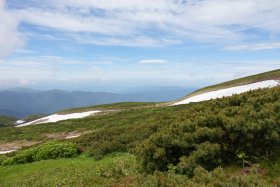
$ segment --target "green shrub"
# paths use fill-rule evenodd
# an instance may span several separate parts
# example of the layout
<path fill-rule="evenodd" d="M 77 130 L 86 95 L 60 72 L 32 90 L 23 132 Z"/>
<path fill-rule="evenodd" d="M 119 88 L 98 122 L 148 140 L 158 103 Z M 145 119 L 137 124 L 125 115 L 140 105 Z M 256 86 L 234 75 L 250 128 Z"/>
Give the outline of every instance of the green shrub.
<path fill-rule="evenodd" d="M 53 159 L 64 158 L 68 158 L 73 157 L 78 155 L 78 150 L 75 144 L 71 143 L 67 143 L 51 142 L 52 143 L 47 143 L 40 146 L 31 151 L 32 156 L 33 154 L 33 158 L 35 161 L 42 160 Z"/>
<path fill-rule="evenodd" d="M 64 158 L 68 158 L 77 156 L 79 152 L 75 144 L 71 143 L 55 142 L 50 142 L 38 146 L 38 147 L 28 149 L 21 152 L 17 154 L 16 155 L 6 159 L 1 163 L 4 165 L 8 165 L 19 164 L 30 163 L 36 161 L 52 159 Z"/>
<path fill-rule="evenodd" d="M 135 153 L 142 162 L 143 168 L 150 173 L 156 170 L 163 171 L 167 171 L 170 164 L 175 166 L 177 173 L 186 174 L 191 177 L 193 171 L 197 166 L 201 166 L 207 170 L 211 170 L 221 164 L 233 163 L 234 162 L 244 164 L 257 162 L 265 158 L 271 158 L 275 156 L 280 147 L 280 109 L 279 105 L 280 101 L 280 87 L 275 88 L 253 91 L 239 95 L 200 103 L 173 107 L 180 109 L 185 107 L 189 107 L 184 110 L 179 110 L 169 117 L 169 119 L 174 119 L 170 124 L 166 125 L 137 146 Z M 240 155 L 244 155 L 241 159 Z"/>
<path fill-rule="evenodd" d="M 212 144 L 208 142 L 204 142 L 206 143 L 199 144 L 197 147 L 196 151 L 194 151 L 188 156 L 184 156 L 180 158 L 180 162 L 177 165 L 176 169 L 178 173 L 185 174 L 188 176 L 192 176 L 193 172 L 196 167 L 201 166 L 206 169 L 211 170 L 213 169 L 220 164 L 221 164 L 221 154 L 220 145 L 218 144 Z"/>

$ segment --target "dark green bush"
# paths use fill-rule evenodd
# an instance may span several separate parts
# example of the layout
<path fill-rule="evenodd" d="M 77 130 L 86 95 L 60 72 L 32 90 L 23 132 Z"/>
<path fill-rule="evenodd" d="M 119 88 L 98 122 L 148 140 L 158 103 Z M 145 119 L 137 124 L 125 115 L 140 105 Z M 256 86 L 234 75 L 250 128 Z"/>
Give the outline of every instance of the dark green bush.
<path fill-rule="evenodd" d="M 221 164 L 221 154 L 220 145 L 218 144 L 212 144 L 208 142 L 204 142 L 206 143 L 199 144 L 197 147 L 196 151 L 194 151 L 188 156 L 181 156 L 180 161 L 177 165 L 176 169 L 178 173 L 185 174 L 188 176 L 192 176 L 193 172 L 196 167 L 201 166 L 206 169 L 210 170 L 213 169 L 220 164 Z"/>
<path fill-rule="evenodd" d="M 276 88 L 253 91 L 239 95 L 200 103 L 173 107 L 180 109 L 187 106 L 188 110 L 179 110 L 173 114 L 174 121 L 160 129 L 136 147 L 135 152 L 142 161 L 144 170 L 151 172 L 156 170 L 167 171 L 170 164 L 175 166 L 177 173 L 191 175 L 196 167 L 200 166 L 207 170 L 211 170 L 221 164 L 225 164 L 234 162 L 245 163 L 249 163 L 256 162 L 266 157 L 273 157 L 280 146 L 280 87 L 274 87 Z M 240 152 L 244 156 L 240 159 Z"/>

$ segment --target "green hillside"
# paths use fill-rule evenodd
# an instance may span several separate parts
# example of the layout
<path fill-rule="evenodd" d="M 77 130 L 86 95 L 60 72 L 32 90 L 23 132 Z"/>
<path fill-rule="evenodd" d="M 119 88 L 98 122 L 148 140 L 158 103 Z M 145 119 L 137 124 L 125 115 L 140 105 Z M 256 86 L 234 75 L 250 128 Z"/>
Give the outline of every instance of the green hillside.
<path fill-rule="evenodd" d="M 24 127 L 20 128 L 10 127 L 1 128 L 0 146 L 13 142 L 28 141 L 40 143 L 0 157 L 0 184 L 7 186 L 54 186 L 267 186 L 280 185 L 280 171 L 277 166 L 280 162 L 280 87 L 251 91 L 246 93 L 225 98 L 198 103 L 168 107 L 147 104 L 117 104 L 126 108 L 117 112 L 80 119 Z M 77 138 L 55 140 L 55 135 L 69 132 L 88 132 Z M 106 108 L 110 108 L 109 104 Z"/>
<path fill-rule="evenodd" d="M 245 77 L 233 80 L 218 84 L 209 86 L 195 91 L 191 93 L 184 98 L 187 98 L 196 95 L 212 91 L 214 91 L 227 88 L 249 84 L 263 81 L 268 80 L 280 80 L 280 69 L 276 70 L 275 70 L 263 73 Z"/>
<path fill-rule="evenodd" d="M 12 125 L 18 120 L 14 117 L 10 116 L 9 116 L 0 116 L 0 127 Z"/>
<path fill-rule="evenodd" d="M 148 102 L 124 102 L 122 103 L 117 103 L 100 105 L 87 107 L 76 108 L 68 109 L 58 112 L 60 114 L 65 114 L 79 112 L 84 112 L 94 110 L 114 110 L 118 111 L 128 109 L 138 108 L 149 107 L 153 107 L 159 104 L 160 103 Z"/>

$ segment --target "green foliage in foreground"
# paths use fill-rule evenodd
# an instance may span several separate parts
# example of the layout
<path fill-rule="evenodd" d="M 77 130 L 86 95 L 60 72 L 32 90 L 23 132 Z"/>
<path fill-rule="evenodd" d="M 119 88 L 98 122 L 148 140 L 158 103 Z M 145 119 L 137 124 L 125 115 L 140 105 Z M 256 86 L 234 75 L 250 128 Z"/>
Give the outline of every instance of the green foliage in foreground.
<path fill-rule="evenodd" d="M 167 172 L 156 172 L 151 175 L 138 175 L 137 177 L 127 178 L 117 184 L 111 186 L 126 186 L 126 184 L 130 184 L 131 186 L 140 187 L 144 186 L 153 187 L 213 187 L 268 187 L 272 186 L 270 181 L 266 179 L 258 173 L 257 168 L 251 168 L 249 172 L 245 176 L 240 173 L 234 174 L 230 173 L 224 169 L 220 168 L 216 168 L 216 169 L 210 172 L 206 171 L 202 167 L 198 167 L 194 170 L 194 174 L 193 178 L 188 178 L 183 175 L 178 175 L 173 173 Z"/>
<path fill-rule="evenodd" d="M 195 168 L 193 178 L 188 178 L 187 176 L 175 174 L 173 170 L 166 172 L 156 172 L 152 174 L 146 174 L 141 171 L 139 165 L 135 156 L 126 153 L 120 154 L 111 154 L 98 161 L 85 155 L 76 158 L 52 160 L 41 161 L 28 164 L 0 167 L 0 186 L 20 186 L 24 187 L 43 186 L 68 186 L 79 187 L 94 186 L 103 187 L 101 186 L 121 187 L 125 186 L 140 187 L 144 186 L 151 187 L 172 187 L 176 186 L 187 187 L 238 186 L 251 187 L 260 186 L 258 187 L 275 186 L 280 184 L 278 181 L 279 174 L 273 178 L 268 178 L 261 173 L 258 167 L 253 167 L 249 169 L 248 173 L 242 175 L 242 170 L 239 168 L 217 168 L 213 171 L 209 172 L 200 167 Z"/>
<path fill-rule="evenodd" d="M 77 156 L 79 152 L 75 144 L 71 143 L 55 142 L 47 142 L 49 143 L 42 144 L 36 147 L 21 151 L 21 152 L 15 154 L 15 156 L 13 152 L 11 155 L 13 156 L 9 157 L 5 157 L 7 158 L 2 157 L 2 165 L 6 165 L 21 164 L 30 163 L 36 161 L 52 159 L 64 158 L 68 158 Z"/>
<path fill-rule="evenodd" d="M 135 156 L 128 154 L 112 154 L 101 160 L 97 161 L 91 157 L 91 158 L 82 155 L 79 157 L 69 159 L 49 160 L 36 162 L 28 164 L 0 167 L 0 186 L 19 186 L 23 187 L 42 186 L 46 187 L 49 186 L 75 186 L 79 187 L 88 186 L 106 186 L 114 183 L 124 177 L 139 174 L 138 165 Z"/>
<path fill-rule="evenodd" d="M 155 133 L 138 145 L 136 153 L 143 162 L 143 167 L 148 171 L 152 172 L 156 170 L 166 171 L 169 165 L 174 165 L 177 173 L 184 174 L 192 176 L 193 172 L 196 167 L 200 166 L 208 170 L 211 170 L 220 165 L 241 161 L 257 162 L 266 158 L 271 158 L 279 155 L 280 136 L 280 87 L 277 88 L 255 91 L 235 96 L 207 102 L 195 105 L 189 110 L 183 111 L 171 115 L 174 119 L 173 123 L 161 129 Z"/>

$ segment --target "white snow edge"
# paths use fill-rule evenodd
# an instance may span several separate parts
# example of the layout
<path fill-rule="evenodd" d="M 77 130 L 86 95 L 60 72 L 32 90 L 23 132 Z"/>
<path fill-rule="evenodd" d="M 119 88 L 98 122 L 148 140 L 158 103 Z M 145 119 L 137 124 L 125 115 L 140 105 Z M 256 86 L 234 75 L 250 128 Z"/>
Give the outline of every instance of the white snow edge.
<path fill-rule="evenodd" d="M 77 134 L 79 135 L 74 135 L 65 137 L 65 139 L 71 139 L 76 138 L 81 136 L 81 134 Z"/>
<path fill-rule="evenodd" d="M 254 90 L 262 88 L 269 88 L 274 87 L 279 85 L 279 80 L 266 80 L 268 81 L 263 81 L 255 83 L 239 86 L 223 89 L 215 91 L 207 92 L 202 94 L 196 95 L 178 102 L 177 102 L 171 105 L 173 106 L 176 105 L 187 104 L 193 102 L 197 102 L 209 100 L 214 99 L 231 96 L 235 94 L 239 94 L 252 90 Z"/>
<path fill-rule="evenodd" d="M 11 153 L 12 152 L 17 151 L 15 150 L 9 150 L 5 151 L 0 151 L 0 155 L 3 154 Z"/>
<path fill-rule="evenodd" d="M 63 114 L 55 114 L 44 117 L 33 121 L 21 124 L 16 126 L 17 127 L 21 127 L 31 125 L 46 123 L 56 122 L 64 120 L 73 119 L 77 119 L 87 117 L 93 114 L 101 112 L 100 110 L 94 110 L 92 111 L 83 112 L 79 113 Z"/>
<path fill-rule="evenodd" d="M 24 123 L 26 121 L 22 120 L 17 120 L 15 123 L 15 125 L 19 125 Z"/>

